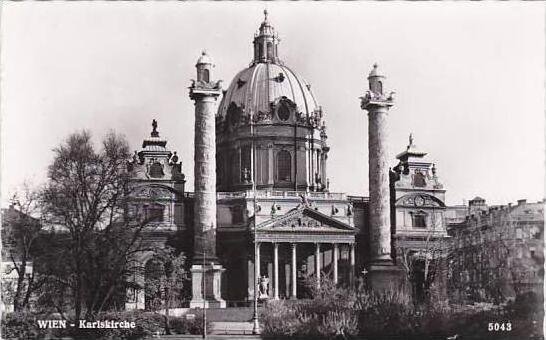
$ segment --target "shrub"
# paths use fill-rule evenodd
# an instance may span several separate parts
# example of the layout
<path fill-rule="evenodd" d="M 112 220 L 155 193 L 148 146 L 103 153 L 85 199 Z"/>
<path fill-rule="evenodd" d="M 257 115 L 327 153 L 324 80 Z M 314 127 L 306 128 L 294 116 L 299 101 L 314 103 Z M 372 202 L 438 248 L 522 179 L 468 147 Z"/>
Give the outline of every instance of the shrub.
<path fill-rule="evenodd" d="M 195 319 L 188 319 L 184 317 L 170 317 L 169 321 L 170 325 L 170 330 L 177 334 L 186 334 L 199 335 L 203 334 L 203 323 L 204 317 L 203 312 L 199 311 L 195 313 Z M 213 324 L 207 319 L 206 328 L 208 334 Z"/>
<path fill-rule="evenodd" d="M 15 312 L 17 313 L 4 314 L 2 318 L 2 338 L 32 339 L 36 339 L 45 336 L 46 332 L 38 328 L 36 319 L 37 320 L 42 318 L 29 312 Z"/>

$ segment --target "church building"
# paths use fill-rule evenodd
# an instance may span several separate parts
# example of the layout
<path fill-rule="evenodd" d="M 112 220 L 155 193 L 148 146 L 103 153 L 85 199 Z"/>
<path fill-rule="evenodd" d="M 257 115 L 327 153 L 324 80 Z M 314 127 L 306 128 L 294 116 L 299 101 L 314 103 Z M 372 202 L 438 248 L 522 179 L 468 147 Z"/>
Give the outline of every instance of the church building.
<path fill-rule="evenodd" d="M 166 136 L 161 136 L 155 119 L 151 135 L 145 138 L 129 167 L 133 187 L 131 214 L 153 218 L 146 240 L 157 247 L 173 243 L 187 255 L 191 281 L 187 297 L 188 307 L 222 307 L 248 304 L 256 294 L 272 299 L 296 299 L 309 297 L 309 283 L 318 286 L 327 279 L 341 285 L 367 284 L 373 289 L 401 284 L 405 281 L 404 260 L 421 261 L 430 240 L 437 242 L 447 237 L 444 224 L 445 190 L 439 180 L 435 164 L 424 159 L 426 153 L 417 149 L 411 135 L 407 149 L 397 156 L 398 164 L 386 156 L 389 110 L 394 104 L 394 93 L 384 93 L 386 78 L 375 64 L 369 76 L 369 89 L 361 99 L 361 107 L 369 117 L 370 197 L 351 196 L 344 193 L 331 192 L 327 166 L 330 152 L 327 130 L 328 111 L 320 106 L 310 84 L 282 60 L 278 36 L 265 13 L 265 17 L 253 39 L 254 57 L 249 66 L 237 73 L 226 90 L 214 77 L 214 60 L 204 51 L 196 63 L 197 76 L 190 86 L 190 97 L 195 103 L 194 192 L 186 192 L 182 164 L 175 151 L 168 150 Z M 136 285 L 127 295 L 126 309 L 146 309 L 145 292 Z M 142 287 L 146 285 L 146 269 L 131 279 Z M 141 266 L 145 268 L 153 253 L 141 255 Z M 266 282 L 266 291 L 257 292 L 260 282 Z"/>

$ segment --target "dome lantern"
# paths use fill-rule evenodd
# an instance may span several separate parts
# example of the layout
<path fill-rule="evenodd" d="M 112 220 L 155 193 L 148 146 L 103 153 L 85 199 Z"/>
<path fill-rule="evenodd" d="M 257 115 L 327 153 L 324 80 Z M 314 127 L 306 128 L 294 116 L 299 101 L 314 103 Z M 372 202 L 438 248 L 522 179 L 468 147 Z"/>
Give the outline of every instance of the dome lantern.
<path fill-rule="evenodd" d="M 279 38 L 275 33 L 273 26 L 269 23 L 268 18 L 268 11 L 264 9 L 264 20 L 261 24 L 258 31 L 255 35 L 253 42 L 254 48 L 254 63 L 279 63 L 278 55 L 278 51 L 277 46 L 279 42 Z"/>

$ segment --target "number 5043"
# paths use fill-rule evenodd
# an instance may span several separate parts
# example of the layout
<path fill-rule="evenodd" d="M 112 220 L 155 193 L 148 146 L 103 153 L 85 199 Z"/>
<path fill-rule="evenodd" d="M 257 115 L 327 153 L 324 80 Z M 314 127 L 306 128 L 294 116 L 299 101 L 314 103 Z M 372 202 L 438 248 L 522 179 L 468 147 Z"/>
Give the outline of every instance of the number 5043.
<path fill-rule="evenodd" d="M 512 324 L 509 322 L 503 323 L 505 322 L 500 323 L 496 322 L 491 322 L 489 323 L 488 324 L 488 331 L 511 331 L 512 329 Z"/>

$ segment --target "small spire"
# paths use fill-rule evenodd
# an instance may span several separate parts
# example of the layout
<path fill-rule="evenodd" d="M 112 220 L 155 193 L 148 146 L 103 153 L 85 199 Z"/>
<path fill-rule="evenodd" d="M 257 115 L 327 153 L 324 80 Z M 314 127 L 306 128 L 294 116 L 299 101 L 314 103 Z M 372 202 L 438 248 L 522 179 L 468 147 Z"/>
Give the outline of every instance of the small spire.
<path fill-rule="evenodd" d="M 413 140 L 414 142 L 413 133 L 410 133 L 409 136 L 409 145 L 410 147 L 413 146 Z"/>
<path fill-rule="evenodd" d="M 264 21 L 267 22 L 268 17 L 268 13 L 267 9 L 268 8 L 264 9 L 263 14 L 264 12 Z"/>

